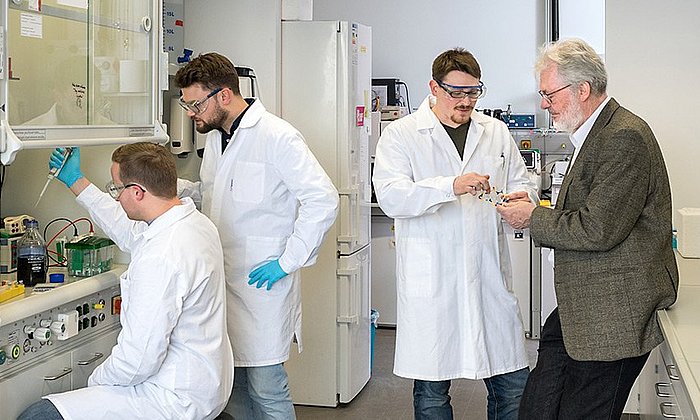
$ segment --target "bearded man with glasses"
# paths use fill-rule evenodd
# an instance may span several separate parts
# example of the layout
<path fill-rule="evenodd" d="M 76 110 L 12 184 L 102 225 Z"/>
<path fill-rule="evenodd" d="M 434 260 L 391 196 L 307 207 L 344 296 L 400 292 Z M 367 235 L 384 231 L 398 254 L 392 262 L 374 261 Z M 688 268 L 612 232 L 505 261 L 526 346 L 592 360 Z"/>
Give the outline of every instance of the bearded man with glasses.
<path fill-rule="evenodd" d="M 673 304 L 677 295 L 678 271 L 672 246 L 672 208 L 670 184 L 661 149 L 652 131 L 645 121 L 625 108 L 607 94 L 607 73 L 603 60 L 587 43 L 579 39 L 566 39 L 544 45 L 536 64 L 540 87 L 541 107 L 549 112 L 556 128 L 569 134 L 575 150 L 554 208 L 536 207 L 529 203 L 506 203 L 498 208 L 499 213 L 515 228 L 530 227 L 531 238 L 537 243 L 554 249 L 554 284 L 558 306 L 548 317 L 542 329 L 537 364 L 530 375 L 522 401 L 519 418 L 526 420 L 571 419 L 620 419 L 629 394 L 652 349 L 662 342 L 663 337 L 656 312 Z"/>
<path fill-rule="evenodd" d="M 335 220 L 339 200 L 336 188 L 306 144 L 302 135 L 291 124 L 268 112 L 258 98 L 242 98 L 236 70 L 232 62 L 218 53 L 206 53 L 195 58 L 176 73 L 175 81 L 182 91 L 181 104 L 195 123 L 198 133 L 208 133 L 198 182 L 178 181 L 179 195 L 193 197 L 218 228 L 222 241 L 226 263 L 228 325 L 235 362 L 234 388 L 225 412 L 237 419 L 294 419 L 295 415 L 288 384 L 288 377 L 283 364 L 288 359 L 292 343 L 296 341 L 302 351 L 301 322 L 301 289 L 299 269 L 314 264 L 324 235 Z"/>
<path fill-rule="evenodd" d="M 480 67 L 473 55 L 464 49 L 458 48 L 441 53 L 433 62 L 430 92 L 417 111 L 390 124 L 383 132 L 377 145 L 373 181 L 379 205 L 388 216 L 395 219 L 397 260 L 397 332 L 394 374 L 414 380 L 414 414 L 416 419 L 453 419 L 449 390 L 452 378 L 483 379 L 488 390 L 487 409 L 489 419 L 516 420 L 521 395 L 529 372 L 524 333 L 516 297 L 510 288 L 512 284 L 510 260 L 502 225 L 493 203 L 478 198 L 495 190 L 500 192 L 500 200 L 538 202 L 536 185 L 528 179 L 523 159 L 504 122 L 475 111 L 476 102 L 486 94 Z"/>

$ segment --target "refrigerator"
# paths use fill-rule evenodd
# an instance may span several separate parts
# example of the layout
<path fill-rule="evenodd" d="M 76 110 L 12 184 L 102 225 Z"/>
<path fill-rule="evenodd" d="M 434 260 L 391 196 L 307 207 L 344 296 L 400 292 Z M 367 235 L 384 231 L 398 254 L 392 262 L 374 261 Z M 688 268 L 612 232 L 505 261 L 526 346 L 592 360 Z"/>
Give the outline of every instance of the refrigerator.
<path fill-rule="evenodd" d="M 293 347 L 289 361 L 285 365 L 289 378 L 291 394 L 295 404 L 335 407 L 339 403 L 348 403 L 361 391 L 370 378 L 371 341 L 370 330 L 370 203 L 371 199 L 369 150 L 369 137 L 371 125 L 371 28 L 356 23 L 343 21 L 283 21 L 282 26 L 281 71 L 281 116 L 301 132 L 310 148 L 338 189 L 340 198 L 339 214 L 321 246 L 317 262 L 301 271 L 303 319 L 302 324 L 303 352 L 298 354 Z"/>

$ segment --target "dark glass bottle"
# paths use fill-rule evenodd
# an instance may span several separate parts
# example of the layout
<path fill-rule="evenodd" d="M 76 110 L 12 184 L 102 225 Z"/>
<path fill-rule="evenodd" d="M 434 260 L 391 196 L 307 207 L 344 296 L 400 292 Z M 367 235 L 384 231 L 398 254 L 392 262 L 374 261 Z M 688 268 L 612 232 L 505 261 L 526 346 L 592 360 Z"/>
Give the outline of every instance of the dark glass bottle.
<path fill-rule="evenodd" d="M 38 283 L 42 283 L 46 282 L 46 278 L 48 266 L 47 249 L 44 241 L 38 231 L 38 222 L 35 220 L 30 220 L 26 222 L 27 228 L 24 234 L 18 242 L 17 280 L 21 283 L 28 287 L 32 287 Z"/>

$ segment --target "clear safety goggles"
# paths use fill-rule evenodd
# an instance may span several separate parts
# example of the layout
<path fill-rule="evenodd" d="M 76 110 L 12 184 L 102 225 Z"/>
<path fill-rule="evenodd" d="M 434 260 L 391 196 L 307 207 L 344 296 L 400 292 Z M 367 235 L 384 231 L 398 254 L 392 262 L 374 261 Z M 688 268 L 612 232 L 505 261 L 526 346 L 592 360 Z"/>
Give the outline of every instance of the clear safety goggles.
<path fill-rule="evenodd" d="M 224 89 L 220 87 L 211 91 L 205 98 L 199 100 L 185 101 L 182 96 L 178 99 L 178 103 L 182 108 L 195 114 L 201 114 L 206 110 L 207 106 L 206 104 L 208 100 L 219 92 Z"/>
<path fill-rule="evenodd" d="M 144 187 L 137 183 L 128 183 L 124 185 L 120 186 L 115 184 L 114 181 L 110 181 L 110 182 L 106 184 L 105 188 L 109 195 L 116 200 L 120 197 L 121 193 L 127 188 L 131 187 L 135 187 L 139 188 L 143 193 L 148 192 Z"/>
<path fill-rule="evenodd" d="M 434 79 L 437 84 L 452 98 L 457 99 L 463 99 L 467 97 L 472 100 L 476 100 L 480 99 L 484 97 L 486 92 L 486 88 L 483 82 L 479 82 L 479 85 L 467 86 L 457 86 L 448 84 L 438 80 Z"/>

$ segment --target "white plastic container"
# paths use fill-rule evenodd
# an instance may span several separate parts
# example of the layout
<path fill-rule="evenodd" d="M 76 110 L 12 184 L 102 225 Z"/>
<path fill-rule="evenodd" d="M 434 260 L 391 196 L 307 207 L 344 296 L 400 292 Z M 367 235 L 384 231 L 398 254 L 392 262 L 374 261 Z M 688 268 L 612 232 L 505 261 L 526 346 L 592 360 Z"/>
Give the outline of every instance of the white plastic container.
<path fill-rule="evenodd" d="M 677 248 L 679 253 L 685 258 L 700 258 L 700 208 L 683 208 L 678 210 L 679 216 L 677 220 Z"/>

